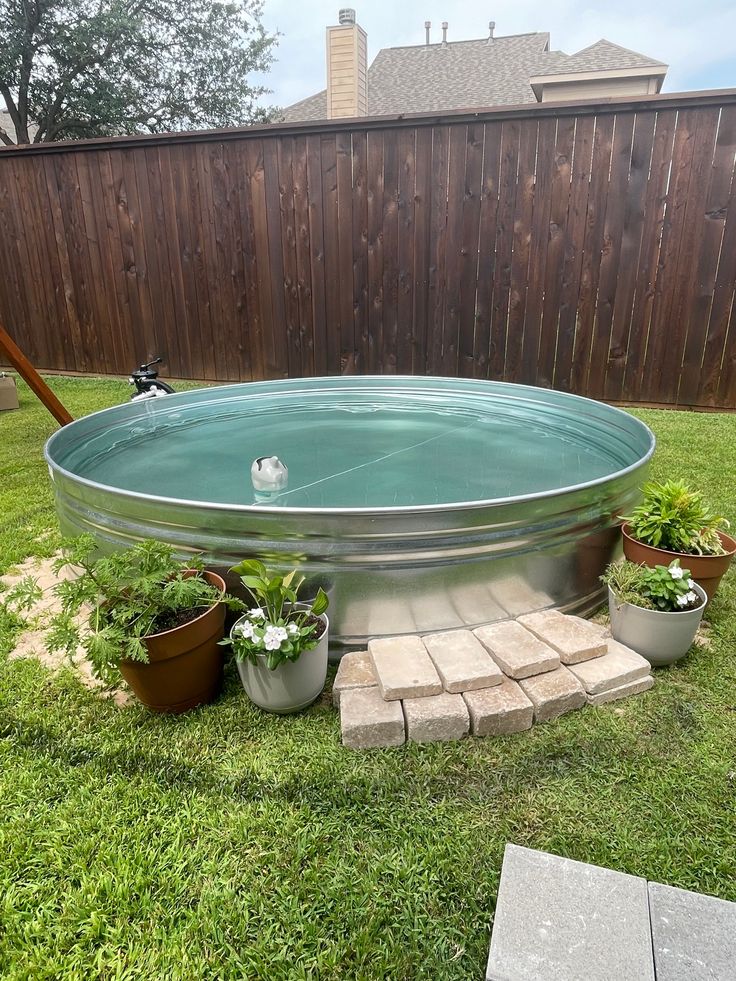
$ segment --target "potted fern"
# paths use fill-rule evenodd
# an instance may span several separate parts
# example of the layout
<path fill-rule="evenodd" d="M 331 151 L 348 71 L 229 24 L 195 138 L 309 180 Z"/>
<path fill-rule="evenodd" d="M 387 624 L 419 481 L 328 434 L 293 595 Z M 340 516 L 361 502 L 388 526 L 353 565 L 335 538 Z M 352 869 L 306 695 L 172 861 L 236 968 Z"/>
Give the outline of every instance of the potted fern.
<path fill-rule="evenodd" d="M 644 501 L 624 521 L 622 532 L 625 557 L 635 563 L 649 566 L 668 565 L 676 558 L 687 565 L 693 578 L 705 591 L 710 601 L 713 597 L 736 552 L 736 540 L 726 533 L 729 523 L 722 517 L 714 515 L 705 503 L 701 494 L 692 490 L 683 481 L 667 481 L 662 483 L 650 482 L 643 486 Z"/>
<path fill-rule="evenodd" d="M 298 602 L 298 592 L 305 579 L 294 570 L 285 576 L 271 575 L 264 565 L 256 560 L 247 560 L 234 567 L 254 604 L 233 626 L 228 640 L 222 642 L 231 644 L 243 686 L 251 700 L 262 709 L 279 714 L 296 712 L 308 706 L 321 694 L 325 684 L 328 661 L 328 619 L 325 613 L 329 600 L 321 587 L 311 602 Z"/>
<path fill-rule="evenodd" d="M 200 560 L 176 561 L 171 547 L 156 541 L 144 541 L 129 549 L 97 558 L 98 545 L 91 535 L 63 542 L 61 558 L 55 564 L 56 573 L 71 565 L 78 575 L 58 582 L 52 589 L 61 601 L 61 612 L 51 618 L 47 639 L 48 649 L 74 656 L 81 647 L 92 665 L 94 675 L 108 685 L 116 682 L 121 674 L 141 703 L 155 711 L 178 713 L 213 700 L 221 684 L 223 660 L 218 644 L 224 633 L 225 606 L 242 609 L 242 602 L 226 596 L 223 578 L 204 569 Z M 27 608 L 40 598 L 40 589 L 33 578 L 15 587 Z"/>
<path fill-rule="evenodd" d="M 690 569 L 682 568 L 677 558 L 667 566 L 648 567 L 624 560 L 609 565 L 601 579 L 607 585 L 612 636 L 616 640 L 639 653 L 656 666 L 673 663 L 685 655 L 692 644 L 703 615 L 707 600 L 706 592 L 692 579 Z"/>

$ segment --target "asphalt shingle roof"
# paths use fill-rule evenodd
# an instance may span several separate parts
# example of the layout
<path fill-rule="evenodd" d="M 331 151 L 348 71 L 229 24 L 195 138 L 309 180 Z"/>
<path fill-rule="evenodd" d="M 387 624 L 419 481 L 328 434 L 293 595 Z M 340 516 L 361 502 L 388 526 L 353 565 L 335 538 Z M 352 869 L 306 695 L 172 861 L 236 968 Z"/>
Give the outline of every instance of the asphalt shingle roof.
<path fill-rule="evenodd" d="M 571 56 L 563 55 L 557 64 L 550 64 L 549 68 L 538 74 L 590 72 L 634 68 L 667 68 L 665 64 L 650 57 L 620 46 L 605 39 L 602 39 Z M 562 53 L 553 52 L 549 55 L 557 55 Z"/>
<path fill-rule="evenodd" d="M 624 48 L 603 39 L 571 56 L 559 51 L 549 51 L 549 33 L 537 33 L 464 41 L 381 49 L 368 70 L 368 115 L 377 115 L 482 108 L 500 105 L 515 105 L 537 101 L 530 84 L 530 78 L 538 75 L 643 67 L 666 67 L 663 63 Z M 285 109 L 282 118 L 288 122 L 326 119 L 327 115 L 326 91 L 324 90 Z"/>

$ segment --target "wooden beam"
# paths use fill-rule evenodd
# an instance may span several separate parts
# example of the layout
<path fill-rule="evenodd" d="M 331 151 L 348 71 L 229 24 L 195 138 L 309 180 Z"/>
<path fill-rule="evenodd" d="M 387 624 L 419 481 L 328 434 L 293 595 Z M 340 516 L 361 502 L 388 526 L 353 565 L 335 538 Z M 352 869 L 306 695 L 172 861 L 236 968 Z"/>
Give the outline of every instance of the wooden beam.
<path fill-rule="evenodd" d="M 65 425 L 73 421 L 72 417 L 38 373 L 1 324 L 0 325 L 0 352 L 6 355 L 11 364 L 61 426 Z"/>

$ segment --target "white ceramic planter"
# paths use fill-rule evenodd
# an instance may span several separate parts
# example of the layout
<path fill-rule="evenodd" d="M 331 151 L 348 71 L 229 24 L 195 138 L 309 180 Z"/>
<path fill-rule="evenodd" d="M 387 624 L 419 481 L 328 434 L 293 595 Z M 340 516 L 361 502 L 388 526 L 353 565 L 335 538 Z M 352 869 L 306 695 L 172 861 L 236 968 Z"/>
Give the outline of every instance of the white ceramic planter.
<path fill-rule="evenodd" d="M 235 660 L 242 684 L 250 699 L 263 710 L 278 714 L 287 714 L 300 711 L 315 701 L 324 688 L 328 663 L 328 644 L 329 622 L 327 616 L 323 615 L 319 618 L 325 622 L 325 629 L 316 647 L 302 653 L 296 661 L 285 662 L 272 671 L 268 668 L 265 655 L 258 655 L 256 665 L 247 660 Z M 234 624 L 230 635 L 232 639 L 234 628 L 246 618 L 242 617 Z"/>
<path fill-rule="evenodd" d="M 693 588 L 702 601 L 697 609 L 680 612 L 668 612 L 644 609 L 627 603 L 619 604 L 612 590 L 608 587 L 609 607 L 612 637 L 616 640 L 642 655 L 654 666 L 664 666 L 675 662 L 686 654 L 693 642 L 707 602 L 707 595 L 697 583 Z"/>

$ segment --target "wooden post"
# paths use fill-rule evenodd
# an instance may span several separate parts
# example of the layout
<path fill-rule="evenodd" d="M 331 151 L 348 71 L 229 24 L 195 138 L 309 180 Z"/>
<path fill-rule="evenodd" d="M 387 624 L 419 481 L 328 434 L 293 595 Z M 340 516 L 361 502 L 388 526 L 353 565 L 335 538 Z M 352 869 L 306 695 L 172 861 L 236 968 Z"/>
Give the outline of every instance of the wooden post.
<path fill-rule="evenodd" d="M 41 377 L 33 366 L 0 323 L 0 351 L 6 355 L 11 364 L 61 426 L 65 425 L 73 421 L 72 417 Z"/>

